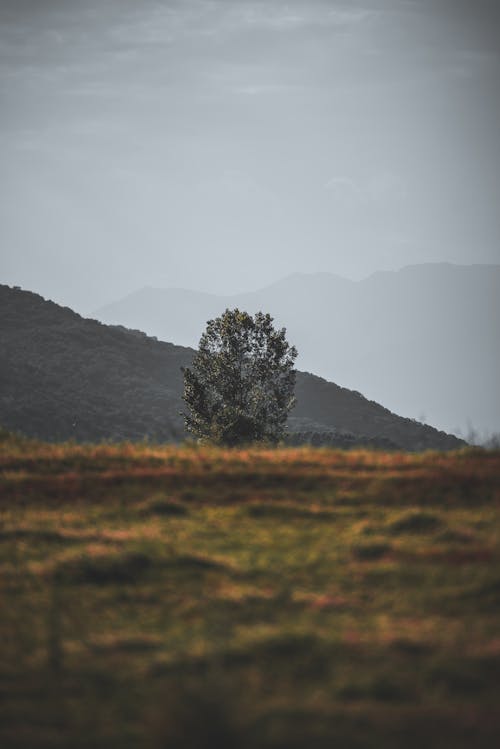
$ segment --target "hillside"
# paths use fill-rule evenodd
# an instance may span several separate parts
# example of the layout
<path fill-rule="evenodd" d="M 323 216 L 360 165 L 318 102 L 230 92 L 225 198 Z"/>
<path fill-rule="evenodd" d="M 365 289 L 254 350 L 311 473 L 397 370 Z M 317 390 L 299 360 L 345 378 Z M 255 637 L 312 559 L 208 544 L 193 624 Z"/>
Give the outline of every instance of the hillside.
<path fill-rule="evenodd" d="M 277 323 L 286 327 L 290 338 L 299 348 L 298 367 L 359 391 L 399 413 L 425 420 L 450 432 L 459 427 L 465 432 L 471 425 L 477 430 L 495 432 L 500 430 L 500 400 L 498 396 L 497 374 L 500 368 L 500 346 L 497 327 L 500 316 L 500 266 L 461 266 L 442 263 L 407 267 L 397 272 L 379 272 L 361 281 L 355 282 L 328 273 L 296 274 L 255 292 L 230 296 L 217 296 L 176 289 L 143 289 L 94 313 L 102 321 L 140 329 L 163 340 L 174 340 L 185 345 L 196 345 L 204 322 L 228 307 L 238 306 L 251 312 L 261 309 L 271 312 Z"/>
<path fill-rule="evenodd" d="M 73 439 L 81 441 L 153 439 L 163 441 L 179 441 L 185 437 L 182 416 L 182 383 L 181 366 L 189 365 L 194 352 L 190 349 L 159 341 L 142 333 L 86 319 L 31 292 L 0 286 L 0 343 L 2 354 L 0 365 L 0 426 L 47 440 Z M 462 444 L 458 439 L 411 420 L 402 418 L 357 393 L 301 371 L 297 378 L 297 405 L 291 416 L 289 427 L 307 441 L 321 431 L 320 443 L 350 445 L 364 442 L 408 449 L 451 449 Z"/>

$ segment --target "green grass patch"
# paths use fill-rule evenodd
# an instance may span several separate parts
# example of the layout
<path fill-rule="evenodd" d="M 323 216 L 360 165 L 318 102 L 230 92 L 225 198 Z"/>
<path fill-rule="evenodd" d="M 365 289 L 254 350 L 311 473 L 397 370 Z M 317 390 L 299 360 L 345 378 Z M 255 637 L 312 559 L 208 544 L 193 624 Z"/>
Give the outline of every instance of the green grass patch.
<path fill-rule="evenodd" d="M 303 507 L 284 504 L 260 503 L 248 505 L 245 509 L 245 514 L 252 518 L 261 519 L 265 519 L 280 520 L 284 522 L 298 520 L 306 521 L 309 520 L 316 522 L 320 520 L 327 521 L 334 521 L 336 516 L 334 512 L 320 510 L 316 508 Z"/>
<path fill-rule="evenodd" d="M 393 535 L 404 534 L 425 534 L 434 532 L 443 527 L 443 519 L 436 514 L 426 511 L 408 511 L 389 523 L 389 530 Z"/>
<path fill-rule="evenodd" d="M 61 561 L 55 566 L 54 575 L 56 580 L 68 584 L 89 584 L 98 585 L 129 584 L 138 583 L 142 576 L 153 567 L 153 559 L 145 553 L 131 551 L 119 553 L 98 553 L 94 555 L 86 554 Z"/>
<path fill-rule="evenodd" d="M 362 561 L 372 561 L 380 559 L 390 554 L 392 550 L 391 544 L 384 541 L 375 541 L 373 542 L 366 542 L 353 545 L 351 548 L 352 553 L 355 558 Z"/>
<path fill-rule="evenodd" d="M 152 497 L 141 504 L 141 512 L 145 515 L 169 517 L 184 517 L 189 514 L 188 508 L 183 504 L 177 501 L 174 501 L 161 495 L 157 495 Z"/>

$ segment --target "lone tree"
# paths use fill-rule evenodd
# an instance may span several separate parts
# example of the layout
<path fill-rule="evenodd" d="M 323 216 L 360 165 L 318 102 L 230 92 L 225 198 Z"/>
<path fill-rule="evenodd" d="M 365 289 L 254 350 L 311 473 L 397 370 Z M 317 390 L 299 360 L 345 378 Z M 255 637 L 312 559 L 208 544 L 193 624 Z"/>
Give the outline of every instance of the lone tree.
<path fill-rule="evenodd" d="M 231 446 L 257 441 L 277 442 L 283 437 L 288 414 L 295 402 L 294 394 L 295 378 L 294 362 L 298 351 L 287 343 L 285 329 L 277 330 L 272 325 L 273 319 L 270 315 L 259 312 L 253 317 L 244 311 L 227 309 L 222 316 L 208 322 L 191 367 L 184 369 L 184 399 L 189 412 L 184 414 L 187 431 L 200 438 L 205 438 L 217 443 Z"/>

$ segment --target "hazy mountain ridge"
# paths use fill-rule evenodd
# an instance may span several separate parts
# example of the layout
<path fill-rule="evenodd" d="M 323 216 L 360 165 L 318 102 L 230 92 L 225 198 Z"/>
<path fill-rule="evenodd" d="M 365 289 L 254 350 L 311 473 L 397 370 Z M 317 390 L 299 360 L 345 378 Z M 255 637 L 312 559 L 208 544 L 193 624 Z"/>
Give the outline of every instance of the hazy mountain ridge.
<path fill-rule="evenodd" d="M 196 345 L 206 320 L 221 313 L 225 308 L 238 306 L 251 312 L 261 309 L 271 312 L 277 324 L 287 327 L 288 337 L 299 349 L 298 366 L 362 392 L 379 402 L 385 403 L 394 411 L 425 419 L 448 430 L 473 426 L 481 431 L 498 431 L 500 423 L 500 400 L 498 396 L 497 375 L 500 370 L 500 346 L 497 329 L 500 318 L 500 265 L 480 265 L 462 266 L 439 263 L 409 266 L 397 271 L 380 271 L 361 281 L 351 281 L 329 273 L 295 274 L 255 292 L 224 296 L 172 289 L 145 289 L 96 311 L 96 316 L 104 322 L 137 327 L 163 340 L 175 340 L 185 345 Z"/>
<path fill-rule="evenodd" d="M 0 285 L 0 343 L 3 353 L 0 369 L 0 425 L 29 435 L 52 440 L 74 439 L 84 441 L 152 438 L 163 441 L 177 441 L 184 438 L 181 366 L 190 365 L 194 350 L 155 340 L 138 331 L 107 325 L 88 319 L 30 292 Z M 298 372 L 296 389 L 297 403 L 290 420 L 291 430 L 302 435 L 297 440 L 350 446 L 362 442 L 375 445 L 417 449 L 429 448 L 448 449 L 461 446 L 461 441 L 427 426 L 400 417 L 359 394 L 307 373 Z"/>

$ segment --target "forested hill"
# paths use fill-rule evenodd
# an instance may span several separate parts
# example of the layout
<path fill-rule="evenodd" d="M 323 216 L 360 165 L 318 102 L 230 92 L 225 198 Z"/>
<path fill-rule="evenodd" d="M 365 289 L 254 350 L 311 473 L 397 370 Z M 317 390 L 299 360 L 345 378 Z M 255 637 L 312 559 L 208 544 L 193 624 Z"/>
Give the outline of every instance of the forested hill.
<path fill-rule="evenodd" d="M 32 436 L 55 441 L 70 439 L 82 441 L 153 439 L 163 441 L 179 441 L 184 439 L 181 366 L 190 365 L 194 350 L 159 341 L 138 331 L 107 325 L 85 318 L 34 293 L 0 284 L 0 426 Z M 365 442 L 411 449 L 452 449 L 463 444 L 460 440 L 430 427 L 395 415 L 359 394 L 307 373 L 298 373 L 296 393 L 298 401 L 290 420 L 290 429 L 295 432 L 295 441 L 314 439 L 321 444 L 347 444 Z"/>

